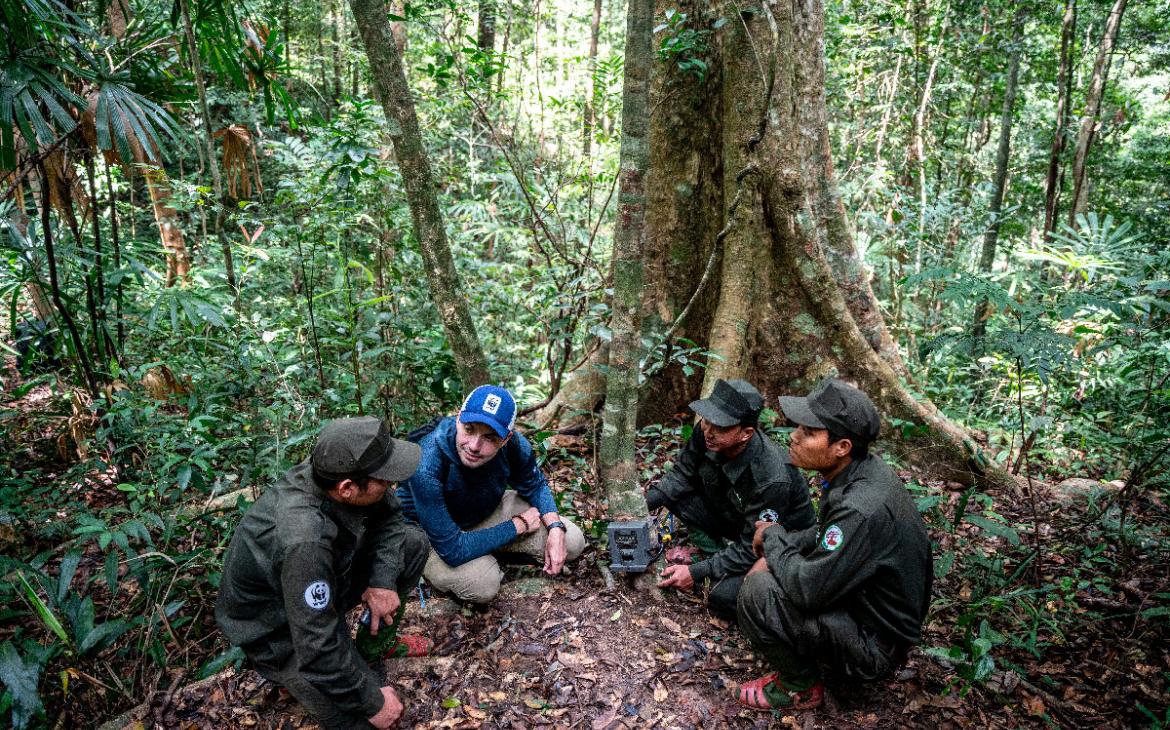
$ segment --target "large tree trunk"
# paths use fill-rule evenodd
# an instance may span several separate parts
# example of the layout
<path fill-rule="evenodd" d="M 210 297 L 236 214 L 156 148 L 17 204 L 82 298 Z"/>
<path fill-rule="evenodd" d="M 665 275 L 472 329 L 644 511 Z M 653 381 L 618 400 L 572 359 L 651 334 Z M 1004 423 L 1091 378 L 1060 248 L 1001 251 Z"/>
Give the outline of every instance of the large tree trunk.
<path fill-rule="evenodd" d="M 1013 123 L 1022 43 L 1022 30 L 1025 19 L 1024 11 L 1017 9 L 1014 19 L 1014 27 L 1009 54 L 1009 65 L 1005 88 L 1000 131 L 991 199 L 989 203 L 989 220 L 977 268 L 980 272 L 989 273 L 993 267 L 1001 224 L 1001 213 L 1008 174 L 1011 135 Z M 990 313 L 989 302 L 985 298 L 976 305 L 971 336 L 980 343 L 986 332 L 986 320 Z"/>
<path fill-rule="evenodd" d="M 654 260 L 671 249 L 651 244 L 660 238 L 671 240 L 671 226 L 689 233 L 677 239 L 699 250 L 679 255 L 685 271 L 694 272 L 710 246 L 698 232 L 728 228 L 716 310 L 697 308 L 687 317 L 687 331 L 725 360 L 713 362 L 708 375 L 747 377 L 769 396 L 805 392 L 824 376 L 836 374 L 852 379 L 873 398 L 887 419 L 905 424 L 893 435 L 906 454 L 944 477 L 967 482 L 979 479 L 1015 486 L 1011 476 L 990 466 L 968 434 L 927 402 L 917 400 L 904 386 L 905 368 L 886 329 L 866 271 L 858 257 L 834 179 L 826 113 L 823 58 L 823 9 L 819 0 L 803 0 L 796 4 L 768 1 L 726 23 L 712 48 L 712 83 L 662 98 L 651 131 L 651 168 L 648 194 L 646 290 L 660 303 L 678 289 L 673 261 Z M 677 382 L 670 372 L 654 380 L 647 400 L 681 408 Z M 699 151 L 699 174 L 681 164 L 655 166 L 660 159 L 687 158 L 692 149 Z M 691 126 L 692 140 L 678 135 L 684 124 L 715 108 L 722 118 Z M 723 173 L 714 173 L 710 150 L 720 150 Z M 732 219 L 726 217 L 737 195 L 740 205 Z M 720 192 L 695 189 L 696 180 Z M 699 391 L 691 378 L 688 398 Z"/>
<path fill-rule="evenodd" d="M 613 333 L 606 382 L 606 399 L 600 449 L 601 477 L 608 497 L 609 515 L 612 519 L 629 519 L 645 516 L 648 509 L 639 482 L 635 454 L 635 442 L 641 353 L 641 332 L 642 250 L 646 189 L 645 177 L 648 164 L 649 77 L 653 58 L 651 50 L 651 23 L 654 0 L 629 0 L 624 76 L 619 196 L 613 258 L 613 301 L 611 327 Z"/>
<path fill-rule="evenodd" d="M 350 0 L 354 18 L 362 37 L 374 82 L 373 88 L 382 105 L 412 214 L 413 226 L 422 254 L 431 297 L 441 317 L 464 389 L 469 389 L 489 380 L 488 366 L 466 303 L 454 264 L 435 190 L 435 185 L 420 132 L 414 105 L 399 52 L 382 2 L 375 0 Z"/>
<path fill-rule="evenodd" d="M 1063 177 L 1060 164 L 1066 143 L 1067 110 L 1071 93 L 1073 47 L 1075 42 L 1076 0 L 1066 0 L 1062 23 L 1057 84 L 1057 99 L 1055 113 L 1055 125 L 1049 158 L 1045 190 L 1045 212 L 1043 228 L 1043 239 L 1047 239 L 1048 235 L 1055 229 Z"/>
<path fill-rule="evenodd" d="M 1107 81 L 1114 47 L 1127 0 L 1116 0 L 1106 22 L 1099 51 L 1094 65 L 1076 142 L 1073 170 L 1073 202 L 1069 211 L 1069 226 L 1075 225 L 1077 215 L 1084 211 L 1087 201 L 1087 159 L 1097 132 L 1097 120 L 1105 85 Z"/>

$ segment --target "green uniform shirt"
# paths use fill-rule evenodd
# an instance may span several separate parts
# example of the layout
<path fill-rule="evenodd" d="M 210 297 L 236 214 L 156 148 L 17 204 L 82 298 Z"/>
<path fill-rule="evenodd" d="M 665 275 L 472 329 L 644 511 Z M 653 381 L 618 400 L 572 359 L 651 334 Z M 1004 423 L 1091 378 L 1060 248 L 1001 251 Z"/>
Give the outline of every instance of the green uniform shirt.
<path fill-rule="evenodd" d="M 291 636 L 298 671 L 341 710 L 359 717 L 371 717 L 384 706 L 378 678 L 353 648 L 344 619 L 343 597 L 368 587 L 350 585 L 351 569 L 359 553 L 373 556 L 368 586 L 394 590 L 403 564 L 401 547 L 405 526 L 398 498 L 389 491 L 382 502 L 363 509 L 335 503 L 314 481 L 308 460 L 289 471 L 248 510 L 233 537 L 225 559 L 216 611 L 217 623 L 232 643 L 248 649 L 270 638 Z"/>
<path fill-rule="evenodd" d="M 800 532 L 771 527 L 764 534 L 764 550 L 767 564 L 786 595 L 803 613 L 812 614 L 843 608 L 857 621 L 888 641 L 909 645 L 918 643 L 929 604 L 933 574 L 931 548 L 924 521 L 898 476 L 878 457 L 871 455 L 852 463 L 832 481 L 821 499 L 819 525 Z"/>
<path fill-rule="evenodd" d="M 714 555 L 690 566 L 691 575 L 696 582 L 708 577 L 718 580 L 728 575 L 744 575 L 757 560 L 751 548 L 756 521 L 769 517 L 790 528 L 799 530 L 814 524 L 815 516 L 809 497 L 807 482 L 790 462 L 787 451 L 757 430 L 744 451 L 730 461 L 721 461 L 716 453 L 706 450 L 701 430 L 697 428 L 674 462 L 673 469 L 662 478 L 656 488 L 664 494 L 673 497 L 692 490 L 702 495 L 705 502 L 720 512 L 719 518 L 726 523 L 739 526 L 739 536 Z"/>

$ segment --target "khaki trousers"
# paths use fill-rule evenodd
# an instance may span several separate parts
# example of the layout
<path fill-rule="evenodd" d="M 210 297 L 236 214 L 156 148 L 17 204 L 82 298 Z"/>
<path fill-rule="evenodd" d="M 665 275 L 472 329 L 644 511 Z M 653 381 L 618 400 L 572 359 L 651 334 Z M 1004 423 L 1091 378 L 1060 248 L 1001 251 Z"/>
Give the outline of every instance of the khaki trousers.
<path fill-rule="evenodd" d="M 456 567 L 448 566 L 432 548 L 422 574 L 435 590 L 451 593 L 461 600 L 473 603 L 488 603 L 498 594 L 504 574 L 492 554 L 481 556 Z M 534 532 L 498 549 L 496 553 L 518 554 L 530 557 L 543 565 L 545 554 L 545 543 L 548 532 L 543 525 Z M 473 526 L 471 530 L 491 527 L 529 509 L 529 503 L 513 490 L 506 490 L 496 510 L 479 524 Z M 584 551 L 585 539 L 581 529 L 567 519 L 560 517 L 566 528 L 566 562 L 574 560 Z"/>

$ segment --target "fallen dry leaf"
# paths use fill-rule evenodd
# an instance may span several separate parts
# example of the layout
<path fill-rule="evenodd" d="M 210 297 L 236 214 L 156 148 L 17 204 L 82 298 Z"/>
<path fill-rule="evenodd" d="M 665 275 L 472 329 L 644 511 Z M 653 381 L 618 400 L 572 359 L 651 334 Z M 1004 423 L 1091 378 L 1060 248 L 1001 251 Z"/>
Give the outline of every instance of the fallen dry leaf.
<path fill-rule="evenodd" d="M 667 688 L 660 682 L 656 682 L 653 692 L 653 697 L 656 703 L 660 703 L 665 702 L 669 695 Z"/>
<path fill-rule="evenodd" d="M 682 628 L 678 623 L 667 617 L 660 617 L 660 623 L 669 630 L 677 634 L 682 634 Z"/>
<path fill-rule="evenodd" d="M 1024 699 L 1024 707 L 1029 714 L 1037 717 L 1042 716 L 1048 712 L 1045 704 L 1041 698 L 1037 696 L 1028 696 L 1026 695 Z"/>
<path fill-rule="evenodd" d="M 557 659 L 560 663 L 569 668 L 575 670 L 586 668 L 595 664 L 596 660 L 587 654 L 583 653 L 576 653 L 557 651 Z"/>

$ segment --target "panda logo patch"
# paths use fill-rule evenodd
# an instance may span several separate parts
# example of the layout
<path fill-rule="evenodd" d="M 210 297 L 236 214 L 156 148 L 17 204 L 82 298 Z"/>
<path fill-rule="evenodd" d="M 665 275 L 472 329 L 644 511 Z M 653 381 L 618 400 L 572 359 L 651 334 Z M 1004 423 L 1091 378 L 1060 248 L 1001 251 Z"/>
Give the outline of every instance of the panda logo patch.
<path fill-rule="evenodd" d="M 502 403 L 502 399 L 497 394 L 489 394 L 485 399 L 483 408 L 484 412 L 495 415 L 498 411 Z"/>
<path fill-rule="evenodd" d="M 826 529 L 821 540 L 821 546 L 828 551 L 835 551 L 843 544 L 844 538 L 844 534 L 841 528 L 837 525 L 833 524 Z"/>
<path fill-rule="evenodd" d="M 328 606 L 330 599 L 330 586 L 324 581 L 319 580 L 309 584 L 304 591 L 304 600 L 309 608 L 319 611 L 324 609 Z"/>

